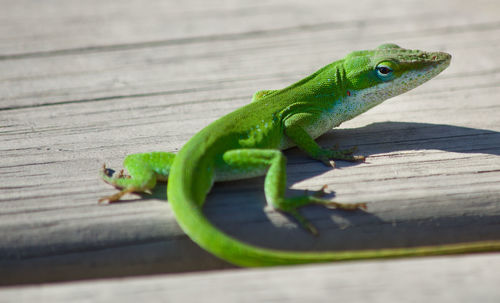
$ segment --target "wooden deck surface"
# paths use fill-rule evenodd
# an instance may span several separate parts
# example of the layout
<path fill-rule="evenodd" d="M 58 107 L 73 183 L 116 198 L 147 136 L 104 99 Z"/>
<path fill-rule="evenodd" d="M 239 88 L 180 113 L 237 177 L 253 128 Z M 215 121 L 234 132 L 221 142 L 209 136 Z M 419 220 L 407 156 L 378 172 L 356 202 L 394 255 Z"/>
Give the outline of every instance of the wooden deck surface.
<path fill-rule="evenodd" d="M 290 195 L 305 189 L 315 190 L 326 184 L 338 202 L 368 202 L 368 212 L 347 213 L 312 207 L 303 210 L 322 233 L 317 239 L 298 228 L 293 220 L 265 208 L 262 178 L 217 184 L 209 196 L 205 208 L 207 216 L 221 229 L 247 242 L 268 247 L 305 250 L 342 250 L 425 245 L 500 238 L 500 17 L 500 1 L 436 1 L 429 5 L 418 1 L 251 1 L 100 1 L 54 1 L 3 0 L 0 12 L 0 286 L 0 298 L 8 300 L 33 299 L 42 291 L 49 302 L 65 301 L 74 289 L 93 294 L 80 300 L 110 298 L 109 287 L 120 289 L 118 277 L 141 276 L 125 280 L 132 299 L 164 294 L 183 281 L 203 281 L 183 286 L 184 294 L 171 296 L 179 300 L 201 283 L 216 294 L 224 289 L 228 279 L 239 288 L 250 287 L 240 293 L 249 297 L 254 284 L 266 299 L 304 301 L 308 293 L 317 301 L 341 294 L 341 298 L 374 298 L 373 286 L 364 288 L 372 278 L 387 281 L 376 284 L 382 287 L 396 281 L 400 293 L 413 293 L 415 283 L 436 294 L 448 293 L 450 285 L 461 289 L 446 296 L 451 302 L 476 296 L 478 284 L 485 302 L 499 302 L 500 262 L 499 254 L 417 260 L 352 263 L 254 271 L 243 270 L 202 273 L 198 271 L 232 267 L 201 250 L 184 235 L 176 223 L 166 200 L 166 185 L 161 186 L 151 195 L 128 197 L 129 202 L 98 206 L 97 199 L 116 191 L 99 179 L 98 173 L 103 162 L 118 170 L 125 154 L 158 150 L 175 152 L 196 132 L 217 118 L 249 102 L 256 90 L 280 88 L 300 79 L 353 50 L 373 48 L 389 41 L 407 48 L 447 51 L 453 55 L 452 65 L 438 78 L 404 95 L 396 97 L 319 138 L 322 146 L 359 147 L 358 153 L 368 157 L 365 164 L 338 163 L 338 169 L 330 170 L 293 148 L 287 152 Z M 337 287 L 297 294 L 298 280 L 288 286 L 290 275 L 298 277 L 318 272 L 317 281 L 333 281 Z M 17 284 L 69 281 L 109 277 L 107 281 L 76 282 L 39 287 L 12 287 Z M 152 281 L 157 289 L 140 294 L 140 286 Z M 420 264 L 439 266 L 416 277 Z M 442 279 L 443 283 L 425 286 L 429 279 Z M 346 273 L 347 283 L 337 283 L 343 276 L 337 272 Z M 266 276 L 273 287 L 263 288 Z M 226 301 L 241 299 L 236 293 Z M 187 275 L 167 274 L 194 271 Z M 152 279 L 148 274 L 163 274 Z"/>

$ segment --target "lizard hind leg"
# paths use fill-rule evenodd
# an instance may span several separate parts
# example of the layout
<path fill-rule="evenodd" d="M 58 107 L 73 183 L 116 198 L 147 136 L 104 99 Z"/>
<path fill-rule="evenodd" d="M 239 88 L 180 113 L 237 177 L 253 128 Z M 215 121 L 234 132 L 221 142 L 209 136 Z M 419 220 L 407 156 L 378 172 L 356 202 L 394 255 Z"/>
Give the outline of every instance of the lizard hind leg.
<path fill-rule="evenodd" d="M 118 193 L 99 199 L 99 203 L 106 201 L 110 203 L 118 201 L 125 195 L 129 193 L 133 193 L 148 192 L 155 187 L 157 180 L 166 180 L 168 176 L 175 154 L 164 152 L 150 152 L 152 153 L 131 154 L 126 157 L 123 164 L 129 175 L 126 175 L 122 169 L 119 174 L 115 174 L 113 170 L 109 169 L 104 165 L 101 171 L 101 176 L 104 181 L 120 190 Z"/>
<path fill-rule="evenodd" d="M 307 220 L 299 211 L 299 208 L 312 204 L 317 204 L 330 207 L 347 210 L 354 210 L 367 207 L 364 203 L 354 204 L 344 204 L 320 198 L 325 194 L 324 190 L 326 185 L 320 190 L 313 193 L 294 197 L 285 197 L 286 185 L 286 159 L 281 151 L 273 149 L 237 149 L 225 152 L 223 156 L 224 162 L 239 172 L 245 170 L 250 173 L 253 170 L 261 170 L 268 167 L 264 187 L 266 199 L 269 205 L 278 210 L 288 214 L 295 218 L 302 227 L 314 235 L 319 233 L 312 223 Z"/>

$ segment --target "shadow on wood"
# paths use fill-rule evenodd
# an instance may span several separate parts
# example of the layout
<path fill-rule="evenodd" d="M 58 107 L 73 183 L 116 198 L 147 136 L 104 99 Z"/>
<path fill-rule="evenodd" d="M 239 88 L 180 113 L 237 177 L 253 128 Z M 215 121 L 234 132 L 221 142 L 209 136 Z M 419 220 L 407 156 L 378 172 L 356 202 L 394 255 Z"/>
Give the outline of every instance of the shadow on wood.
<path fill-rule="evenodd" d="M 349 212 L 337 210 L 329 210 L 319 206 L 304 207 L 302 211 L 319 229 L 321 237 L 314 237 L 297 226 L 293 220 L 265 207 L 265 199 L 263 189 L 263 177 L 246 180 L 217 183 L 205 204 L 205 213 L 219 228 L 239 239 L 259 246 L 291 250 L 341 250 L 426 245 L 493 239 L 498 239 L 499 235 L 497 231 L 500 217 L 500 211 L 495 209 L 486 214 L 466 208 L 470 196 L 438 196 L 429 201 L 408 196 L 404 201 L 389 201 L 370 204 L 368 212 L 362 211 Z M 347 145 L 351 142 L 364 142 L 357 145 L 365 156 L 417 150 L 439 150 L 458 153 L 481 153 L 495 155 L 500 155 L 500 133 L 494 131 L 436 124 L 401 122 L 383 122 L 371 124 L 362 128 L 334 130 L 321 138 L 321 144 L 325 146 L 332 145 L 333 141 L 339 141 Z M 304 154 L 296 149 L 286 152 L 290 164 L 287 171 L 294 176 L 288 180 L 292 184 L 315 177 L 331 170 L 320 163 L 306 158 Z M 166 188 L 155 191 L 154 198 L 166 199 Z M 337 161 L 339 168 L 365 164 Z M 302 194 L 303 190 L 289 190 L 288 195 Z M 315 168 L 307 169 L 298 168 L 306 162 Z M 481 201 L 477 200 L 473 202 L 489 204 L 496 201 Z M 426 202 L 434 202 L 435 208 Z M 332 192 L 329 198 L 333 198 L 336 194 Z M 402 203 L 404 207 L 393 207 Z M 465 208 L 458 207 L 465 202 Z"/>

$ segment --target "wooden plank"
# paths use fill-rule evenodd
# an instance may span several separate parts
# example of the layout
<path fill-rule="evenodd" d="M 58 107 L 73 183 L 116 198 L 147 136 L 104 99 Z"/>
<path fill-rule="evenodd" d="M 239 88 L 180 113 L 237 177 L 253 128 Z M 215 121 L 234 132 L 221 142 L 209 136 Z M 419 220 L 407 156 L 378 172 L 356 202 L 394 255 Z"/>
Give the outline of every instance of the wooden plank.
<path fill-rule="evenodd" d="M 483 37 L 495 37 L 500 35 L 500 22 L 486 14 L 482 20 L 472 19 L 466 7 L 452 15 L 444 21 L 441 14 L 408 10 L 401 6 L 398 17 L 370 18 L 372 13 L 364 10 L 362 23 L 355 14 L 343 23 L 320 24 L 321 17 L 315 24 L 290 25 L 288 18 L 276 16 L 277 23 L 288 26 L 286 31 L 260 31 L 251 35 L 251 27 L 216 39 L 208 37 L 155 45 L 146 44 L 140 47 L 106 47 L 98 51 L 80 49 L 67 53 L 35 54 L 28 56 L 13 57 L 5 56 L 0 58 L 2 70 L 0 85 L 0 108 L 13 108 L 82 102 L 94 102 L 133 96 L 162 95 L 169 98 L 172 94 L 193 91 L 204 91 L 212 97 L 216 91 L 227 97 L 231 96 L 225 89 L 236 89 L 248 96 L 256 90 L 266 86 L 281 87 L 344 55 L 351 49 L 371 48 L 383 42 L 392 41 L 408 47 L 421 48 L 434 48 L 453 51 L 467 49 L 484 59 L 498 52 L 498 41 L 488 40 L 489 48 L 480 47 Z M 491 69 L 491 62 L 487 60 L 476 60 L 478 70 Z M 64 37 L 74 37 L 83 42 L 84 38 L 67 32 Z M 363 36 L 367 28 L 372 29 L 374 34 Z M 88 35 L 98 36 L 94 29 Z M 59 45 L 47 37 L 51 45 Z M 445 46 L 442 42 L 443 38 L 449 39 Z M 262 19 L 255 16 L 263 25 Z M 6 44 L 13 39 L 6 39 Z"/>
<path fill-rule="evenodd" d="M 106 302 L 113 301 L 124 302 L 153 301 L 176 302 L 271 302 L 323 302 L 328 301 L 351 302 L 430 302 L 451 303 L 470 302 L 497 303 L 500 296 L 498 271 L 493 269 L 500 269 L 500 255 L 495 254 L 477 256 L 457 257 L 335 264 L 328 264 L 269 269 L 237 270 L 218 272 L 120 279 L 8 288 L 0 289 L 0 301 L 5 302 Z"/>
<path fill-rule="evenodd" d="M 373 18 L 373 7 L 365 6 L 354 14 L 350 3 L 317 2 L 306 8 L 299 2 L 276 1 L 265 4 L 239 3 L 230 8 L 219 2 L 213 10 L 179 6 L 180 14 L 195 16 L 192 32 L 187 31 L 191 23 L 181 18 L 164 21 L 156 3 L 138 10 L 138 1 L 127 6 L 87 2 L 74 7 L 55 1 L 50 4 L 25 1 L 26 22 L 40 39 L 32 40 L 21 22 L 7 22 L 20 17 L 19 8 L 9 2 L 17 13 L 2 15 L 10 31 L 0 30 L 0 49 L 5 50 L 0 62 L 0 254 L 1 284 L 26 283 L 223 268 L 230 266 L 202 251 L 180 231 L 167 204 L 164 186 L 138 202 L 106 206 L 95 204 L 98 198 L 115 192 L 98 179 L 97 173 L 103 161 L 118 169 L 125 154 L 155 150 L 176 151 L 195 133 L 211 121 L 248 102 L 255 90 L 284 87 L 351 50 L 374 47 L 382 42 L 393 41 L 407 47 L 448 50 L 454 57 L 452 65 L 442 76 L 347 123 L 319 139 L 322 145 L 359 146 L 359 153 L 369 156 L 367 163 L 355 165 L 339 163 L 339 169 L 329 170 L 295 150 L 287 152 L 289 183 L 294 190 L 316 189 L 327 183 L 339 202 L 369 202 L 369 212 L 349 214 L 312 207 L 303 211 L 322 231 L 316 239 L 299 229 L 294 222 L 278 213 L 265 209 L 261 179 L 218 184 L 207 200 L 206 213 L 222 230 L 251 243 L 275 248 L 312 250 L 380 248 L 500 238 L 500 162 L 500 121 L 498 111 L 500 64 L 496 2 L 478 4 L 472 14 L 468 3 L 454 6 L 444 0 L 429 8 L 416 1 L 392 8 L 385 16 Z M 126 20 L 131 23 L 120 37 L 110 33 Z M 152 44 L 147 41 L 168 41 L 188 36 L 187 41 Z M 344 13 L 332 22 L 331 15 L 340 7 Z M 76 18 L 80 14 L 97 14 L 96 19 Z M 184 30 L 160 26 L 172 21 Z M 268 14 L 269 5 L 287 8 Z M 239 20 L 248 7 L 260 7 Z M 214 17 L 222 9 L 229 20 Z M 240 20 L 236 27 L 226 26 Z M 92 4 L 103 9 L 93 11 Z M 150 27 L 143 25 L 150 18 Z M 18 38 L 10 36 L 17 30 Z"/>
<path fill-rule="evenodd" d="M 355 27 L 360 29 L 359 36 L 352 38 L 359 41 L 371 38 L 366 29 L 388 22 L 393 24 L 393 32 L 407 28 L 416 27 L 410 20 L 416 17 L 420 20 L 418 27 L 422 29 L 436 29 L 436 27 L 453 25 L 454 21 L 464 24 L 469 24 L 498 21 L 496 10 L 499 6 L 495 1 L 479 0 L 473 3 L 462 2 L 458 5 L 444 1 L 434 3 L 432 9 L 415 1 L 395 6 L 391 1 L 383 0 L 374 3 L 369 0 L 358 1 L 355 6 L 348 2 L 322 0 L 309 3 L 297 0 L 250 1 L 246 0 L 234 1 L 214 0 L 208 5 L 204 0 L 191 0 L 180 3 L 175 1 L 123 0 L 118 4 L 108 1 L 91 0 L 87 1 L 67 0 L 34 1 L 26 0 L 2 0 L 2 9 L 0 13 L 0 55 L 7 59 L 40 56 L 48 56 L 82 52 L 90 52 L 129 48 L 140 48 L 145 49 L 165 44 L 189 42 L 193 40 L 232 39 L 242 35 L 268 34 L 274 32 L 279 35 L 283 32 L 300 29 L 332 27 Z M 373 12 L 381 7 L 391 7 L 378 14 Z M 461 22 L 457 16 L 467 16 Z"/>

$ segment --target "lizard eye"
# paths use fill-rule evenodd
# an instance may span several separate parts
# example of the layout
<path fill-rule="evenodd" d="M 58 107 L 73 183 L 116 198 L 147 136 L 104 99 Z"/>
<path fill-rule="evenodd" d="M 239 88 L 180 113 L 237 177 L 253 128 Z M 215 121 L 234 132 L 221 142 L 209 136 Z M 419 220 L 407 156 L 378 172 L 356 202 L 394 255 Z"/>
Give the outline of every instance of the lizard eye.
<path fill-rule="evenodd" d="M 376 72 L 378 77 L 383 80 L 388 80 L 392 79 L 393 73 L 393 69 L 387 65 L 383 64 L 379 64 L 376 68 Z"/>
<path fill-rule="evenodd" d="M 385 75 L 389 74 L 392 70 L 389 68 L 385 66 L 379 66 L 377 69 L 380 74 Z"/>

